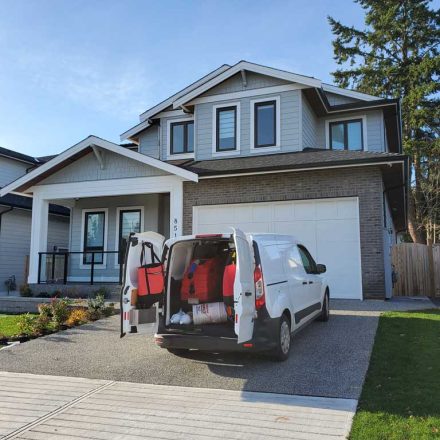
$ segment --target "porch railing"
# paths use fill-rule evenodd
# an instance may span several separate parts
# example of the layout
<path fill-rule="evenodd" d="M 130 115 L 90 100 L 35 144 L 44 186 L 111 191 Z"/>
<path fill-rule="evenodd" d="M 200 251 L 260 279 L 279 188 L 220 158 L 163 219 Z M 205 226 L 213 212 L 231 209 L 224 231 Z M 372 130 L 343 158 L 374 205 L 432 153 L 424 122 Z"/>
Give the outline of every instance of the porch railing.
<path fill-rule="evenodd" d="M 100 272 L 99 283 L 122 284 L 123 264 L 118 262 L 124 260 L 120 251 L 88 251 L 84 252 L 76 251 L 71 252 L 39 252 L 38 257 L 38 284 L 55 284 L 83 283 L 93 285 L 97 280 L 97 269 Z M 114 256 L 110 259 L 106 256 Z M 78 276 L 72 276 L 75 272 Z"/>

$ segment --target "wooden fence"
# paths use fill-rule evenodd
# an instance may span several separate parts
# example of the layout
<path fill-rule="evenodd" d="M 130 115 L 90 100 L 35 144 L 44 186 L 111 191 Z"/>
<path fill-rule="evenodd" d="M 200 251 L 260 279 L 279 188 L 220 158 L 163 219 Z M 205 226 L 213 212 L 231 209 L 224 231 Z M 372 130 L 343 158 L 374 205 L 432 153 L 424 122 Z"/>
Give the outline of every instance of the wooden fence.
<path fill-rule="evenodd" d="M 404 243 L 393 246 L 391 254 L 392 258 L 393 269 L 395 273 L 395 282 L 393 288 L 393 295 L 398 296 L 423 296 L 440 297 L 440 245 L 429 246 L 421 244 Z"/>

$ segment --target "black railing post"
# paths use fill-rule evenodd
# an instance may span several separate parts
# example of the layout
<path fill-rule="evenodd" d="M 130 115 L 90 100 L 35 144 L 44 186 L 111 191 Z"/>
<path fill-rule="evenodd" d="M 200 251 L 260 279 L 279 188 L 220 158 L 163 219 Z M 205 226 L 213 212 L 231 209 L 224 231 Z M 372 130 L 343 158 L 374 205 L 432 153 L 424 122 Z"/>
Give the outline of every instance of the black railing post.
<path fill-rule="evenodd" d="M 94 265 L 95 255 L 94 251 L 92 251 L 92 255 L 91 270 L 91 285 L 95 284 L 94 283 Z"/>
<path fill-rule="evenodd" d="M 63 282 L 65 286 L 67 283 L 67 279 L 68 263 L 68 252 L 64 253 L 64 265 Z"/>
<path fill-rule="evenodd" d="M 50 254 L 52 255 L 52 260 L 51 277 L 51 281 L 54 282 L 55 274 L 55 253 Z"/>
<path fill-rule="evenodd" d="M 37 283 L 40 284 L 41 282 L 41 265 L 42 255 L 40 251 L 38 254 L 38 278 Z"/>

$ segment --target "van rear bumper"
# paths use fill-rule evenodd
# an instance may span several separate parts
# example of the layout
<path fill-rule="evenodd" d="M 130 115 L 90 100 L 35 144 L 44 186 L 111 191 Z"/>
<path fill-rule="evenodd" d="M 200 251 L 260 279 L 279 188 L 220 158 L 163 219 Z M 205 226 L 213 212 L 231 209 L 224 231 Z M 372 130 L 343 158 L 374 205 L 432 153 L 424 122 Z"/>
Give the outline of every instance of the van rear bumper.
<path fill-rule="evenodd" d="M 176 333 L 159 331 L 155 336 L 155 344 L 163 348 L 172 349 L 194 349 L 212 352 L 224 352 L 269 351 L 275 348 L 277 344 L 274 337 L 278 324 L 279 319 L 266 319 L 263 325 L 256 323 L 254 330 L 254 338 L 243 343 L 238 344 L 236 338 L 230 337 L 209 336 L 201 335 Z"/>

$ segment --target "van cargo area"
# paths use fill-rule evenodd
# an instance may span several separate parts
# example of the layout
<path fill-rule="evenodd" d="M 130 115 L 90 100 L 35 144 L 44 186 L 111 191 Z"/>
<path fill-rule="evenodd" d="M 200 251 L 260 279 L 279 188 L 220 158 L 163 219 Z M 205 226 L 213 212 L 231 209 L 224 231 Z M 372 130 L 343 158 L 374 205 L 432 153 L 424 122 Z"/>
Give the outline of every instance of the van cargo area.
<path fill-rule="evenodd" d="M 235 266 L 235 246 L 232 239 L 220 237 L 211 237 L 178 242 L 173 245 L 169 251 L 167 264 L 168 270 L 166 279 L 167 287 L 163 305 L 165 313 L 159 324 L 160 327 L 164 326 L 166 332 L 232 338 L 236 337 L 234 329 L 233 294 L 234 272 L 227 269 Z"/>

